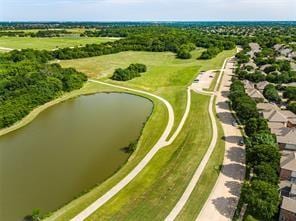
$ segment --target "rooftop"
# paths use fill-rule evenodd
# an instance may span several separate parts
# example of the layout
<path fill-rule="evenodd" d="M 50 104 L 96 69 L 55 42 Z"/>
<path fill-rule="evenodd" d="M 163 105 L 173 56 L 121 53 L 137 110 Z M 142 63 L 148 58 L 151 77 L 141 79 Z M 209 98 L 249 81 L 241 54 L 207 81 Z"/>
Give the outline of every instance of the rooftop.
<path fill-rule="evenodd" d="M 283 199 L 281 207 L 283 209 L 289 211 L 293 213 L 296 213 L 296 200 L 286 197 L 283 197 Z"/>
<path fill-rule="evenodd" d="M 255 89 L 249 89 L 248 88 L 247 93 L 251 98 L 257 98 L 262 99 L 260 98 L 265 99 L 262 93 L 259 91 Z"/>
<path fill-rule="evenodd" d="M 281 169 L 284 169 L 292 171 L 296 171 L 296 152 L 291 152 L 287 154 L 282 156 L 281 158 L 281 162 L 280 163 Z"/>
<path fill-rule="evenodd" d="M 272 131 L 276 134 L 278 143 L 288 144 L 295 145 L 296 145 L 296 128 L 290 128 L 284 127 Z"/>
<path fill-rule="evenodd" d="M 290 121 L 292 124 L 296 124 L 296 116 L 293 112 L 285 110 L 276 110 L 272 109 L 269 111 L 263 112 L 263 117 L 269 121 L 270 122 L 286 122 Z"/>

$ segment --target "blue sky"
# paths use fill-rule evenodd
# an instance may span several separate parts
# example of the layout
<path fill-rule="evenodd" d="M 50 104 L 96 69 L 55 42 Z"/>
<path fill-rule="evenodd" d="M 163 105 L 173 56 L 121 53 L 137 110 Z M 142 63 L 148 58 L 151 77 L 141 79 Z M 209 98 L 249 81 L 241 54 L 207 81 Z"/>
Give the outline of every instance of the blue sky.
<path fill-rule="evenodd" d="M 149 21 L 153 20 L 158 21 L 188 20 L 195 21 L 205 20 L 209 21 L 214 20 L 296 20 L 296 0 L 0 0 L 0 21 L 44 21 L 48 20 L 55 21 Z"/>

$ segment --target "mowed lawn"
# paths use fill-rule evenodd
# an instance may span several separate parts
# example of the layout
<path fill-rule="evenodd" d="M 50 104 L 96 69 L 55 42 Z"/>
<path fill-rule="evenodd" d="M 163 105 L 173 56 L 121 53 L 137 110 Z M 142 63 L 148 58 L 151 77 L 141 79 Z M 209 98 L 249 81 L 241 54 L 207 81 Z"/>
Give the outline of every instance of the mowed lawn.
<path fill-rule="evenodd" d="M 162 220 L 168 215 L 170 211 L 181 196 L 207 149 L 211 139 L 212 131 L 210 120 L 208 112 L 209 96 L 199 95 L 192 92 L 192 105 L 190 113 L 185 125 L 177 139 L 171 145 L 164 148 L 157 154 L 143 171 L 125 188 L 117 195 L 87 219 L 88 220 Z"/>
<path fill-rule="evenodd" d="M 105 42 L 111 41 L 115 41 L 117 39 L 112 38 L 94 37 L 64 37 L 42 38 L 20 37 L 0 37 L 0 47 L 2 47 L 14 49 L 24 49 L 26 48 L 51 50 L 57 48 L 61 48 L 78 46 L 82 46 L 88 44 L 95 44 L 93 43 L 99 44 Z"/>
<path fill-rule="evenodd" d="M 89 220 L 162 220 L 169 212 L 182 194 L 208 147 L 211 138 L 212 130 L 208 112 L 209 97 L 202 95 L 193 94 L 190 115 L 183 129 L 173 144 L 161 150 L 141 173 L 125 188 L 109 202 L 97 211 Z M 234 51 L 225 51 L 212 60 L 204 61 L 196 60 L 202 50 L 193 51 L 194 57 L 188 60 L 182 60 L 176 59 L 174 53 L 126 52 L 111 55 L 91 58 L 66 61 L 61 61 L 61 65 L 65 67 L 73 67 L 88 74 L 94 78 L 99 78 L 104 81 L 149 91 L 162 96 L 170 102 L 174 108 L 176 120 L 174 129 L 177 127 L 184 112 L 187 98 L 186 93 L 186 88 L 201 70 L 218 69 L 222 66 L 224 59 L 234 54 Z M 123 168 L 111 178 L 85 195 L 56 212 L 49 220 L 68 220 L 81 211 L 115 184 L 130 170 L 151 147 L 163 129 L 167 121 L 167 116 L 162 117 L 165 112 L 163 105 L 157 104 L 157 108 L 145 128 L 142 139 L 135 154 Z M 117 67 L 126 67 L 132 63 L 142 63 L 148 65 L 148 72 L 137 78 L 127 82 L 115 82 L 107 79 Z"/>

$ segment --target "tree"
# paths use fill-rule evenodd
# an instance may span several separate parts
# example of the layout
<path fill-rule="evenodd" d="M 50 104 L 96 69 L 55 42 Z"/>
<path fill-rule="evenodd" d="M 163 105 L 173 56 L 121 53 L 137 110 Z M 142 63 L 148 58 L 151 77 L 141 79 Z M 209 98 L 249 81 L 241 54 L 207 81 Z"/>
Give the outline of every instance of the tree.
<path fill-rule="evenodd" d="M 270 101 L 275 102 L 279 102 L 281 100 L 279 95 L 275 86 L 271 84 L 268 84 L 264 89 L 263 93 L 264 97 Z"/>
<path fill-rule="evenodd" d="M 246 152 L 247 161 L 249 165 L 254 167 L 259 165 L 263 163 L 267 163 L 271 165 L 273 167 L 271 168 L 277 169 L 279 165 L 280 159 L 280 154 L 277 147 L 271 145 L 265 144 L 260 144 L 252 146 L 247 145 Z"/>
<path fill-rule="evenodd" d="M 189 50 L 184 49 L 180 49 L 177 54 L 177 57 L 181 59 L 190 59 L 192 56 L 189 51 Z"/>
<path fill-rule="evenodd" d="M 291 111 L 295 114 L 296 114 L 296 102 L 292 102 L 288 104 L 288 109 Z"/>
<path fill-rule="evenodd" d="M 276 169 L 272 167 L 269 163 L 264 162 L 254 167 L 255 179 L 261 180 L 272 184 L 277 185 L 279 181 L 279 177 Z"/>
<path fill-rule="evenodd" d="M 249 136 L 251 136 L 255 134 L 256 133 L 265 131 L 269 131 L 268 124 L 267 125 L 267 120 L 261 117 L 257 118 L 251 118 L 246 121 L 245 130 L 246 134 Z"/>
<path fill-rule="evenodd" d="M 296 87 L 292 87 L 290 86 L 286 88 L 283 94 L 284 98 L 286 98 L 290 100 L 291 101 L 296 101 Z"/>
<path fill-rule="evenodd" d="M 121 81 L 127 81 L 133 79 L 133 78 L 141 76 L 140 74 L 146 72 L 147 68 L 144 64 L 132 64 L 127 68 L 125 69 L 119 68 L 115 70 L 112 77 L 111 78 L 112 80 Z"/>
<path fill-rule="evenodd" d="M 242 189 L 241 194 L 242 201 L 248 204 L 247 208 L 247 212 L 251 214 L 253 216 L 260 219 L 265 220 L 271 220 L 273 216 L 277 213 L 278 209 L 279 201 L 279 195 L 277 190 L 277 186 L 260 180 L 253 180 L 251 183 L 245 182 Z"/>

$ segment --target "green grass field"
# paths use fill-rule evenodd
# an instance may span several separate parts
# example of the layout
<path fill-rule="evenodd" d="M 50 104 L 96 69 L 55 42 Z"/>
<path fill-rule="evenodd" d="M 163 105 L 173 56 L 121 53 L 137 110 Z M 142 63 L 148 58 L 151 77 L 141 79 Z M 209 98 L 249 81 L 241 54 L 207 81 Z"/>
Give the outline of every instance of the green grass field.
<path fill-rule="evenodd" d="M 90 217 L 90 220 L 140 220 L 162 220 L 169 212 L 182 194 L 209 145 L 212 131 L 208 114 L 208 107 L 209 97 L 193 94 L 192 107 L 185 126 L 173 144 L 161 150 L 138 176 L 124 189 Z M 225 51 L 212 60 L 204 61 L 196 60 L 202 50 L 193 52 L 194 58 L 187 60 L 176 59 L 173 53 L 126 52 L 98 57 L 65 61 L 61 61 L 61 65 L 65 67 L 73 67 L 88 74 L 92 77 L 116 84 L 147 90 L 164 97 L 172 104 L 176 115 L 175 129 L 177 127 L 185 109 L 186 99 L 186 88 L 194 77 L 202 70 L 220 69 L 225 58 L 233 55 L 235 51 Z M 84 209 L 92 202 L 101 196 L 128 173 L 143 157 L 150 149 L 156 141 L 165 127 L 167 120 L 165 107 L 154 99 L 155 105 L 154 112 L 145 127 L 138 148 L 126 165 L 108 180 L 83 196 L 73 201 L 53 214 L 48 220 L 68 220 Z M 115 82 L 108 79 L 115 68 L 124 67 L 136 62 L 147 64 L 148 72 L 141 77 L 125 82 Z M 221 156 L 221 147 L 220 152 L 213 156 L 215 160 Z M 211 183 L 215 182 L 216 178 L 212 177 Z M 207 165 L 208 169 L 213 167 Z M 92 83 L 91 87 L 96 87 Z M 199 204 L 203 203 L 202 199 Z"/>
<path fill-rule="evenodd" d="M 178 216 L 177 216 L 176 220 L 180 221 L 185 220 L 195 220 L 200 212 L 210 193 L 215 184 L 220 172 L 220 168 L 223 162 L 225 149 L 224 134 L 222 126 L 217 117 L 216 116 L 218 127 L 218 140 L 214 150 L 206 166 L 204 171 L 201 176 L 199 181 L 195 187 L 190 197 Z M 215 114 L 215 109 L 213 106 L 214 112 Z"/>
<path fill-rule="evenodd" d="M 188 118 L 180 134 L 171 146 L 166 147 L 159 152 L 142 172 L 125 188 L 117 195 L 86 220 L 163 220 L 173 207 L 182 194 L 202 158 L 206 151 L 211 139 L 212 130 L 209 116 L 207 111 L 209 102 L 209 97 L 202 95 L 198 95 L 192 92 L 192 107 Z"/>
<path fill-rule="evenodd" d="M 175 130 L 179 123 L 185 109 L 186 101 L 186 88 L 198 74 L 202 70 L 220 69 L 225 59 L 225 58 L 234 54 L 234 50 L 221 52 L 216 58 L 209 61 L 201 60 L 197 60 L 203 50 L 194 50 L 192 59 L 185 60 L 177 59 L 176 58 L 175 54 L 168 52 L 126 52 L 96 57 L 71 60 L 61 61 L 60 64 L 64 67 L 73 67 L 87 74 L 93 78 L 98 78 L 113 83 L 149 91 L 162 96 L 170 102 L 174 108 L 176 121 L 174 127 Z M 116 68 L 124 68 L 130 65 L 132 63 L 143 63 L 148 67 L 148 71 L 138 78 L 136 78 L 127 82 L 120 82 L 112 81 L 106 78 L 111 76 Z"/>
<path fill-rule="evenodd" d="M 106 38 L 96 37 L 92 38 L 82 37 L 65 37 L 45 38 L 41 38 L 19 37 L 0 37 L 0 47 L 10 48 L 15 49 L 23 49 L 27 48 L 52 50 L 52 49 L 78 46 L 82 46 L 86 44 L 91 44 L 95 43 L 97 44 L 110 41 L 114 41 L 116 39 L 110 38 Z"/>

